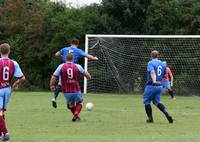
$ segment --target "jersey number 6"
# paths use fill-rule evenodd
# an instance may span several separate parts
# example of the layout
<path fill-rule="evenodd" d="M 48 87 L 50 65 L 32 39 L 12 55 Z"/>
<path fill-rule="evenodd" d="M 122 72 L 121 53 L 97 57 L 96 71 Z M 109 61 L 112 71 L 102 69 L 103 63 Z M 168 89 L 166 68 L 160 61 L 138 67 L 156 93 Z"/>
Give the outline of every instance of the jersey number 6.
<path fill-rule="evenodd" d="M 162 73 L 162 66 L 159 65 L 157 71 L 158 76 L 160 76 Z"/>
<path fill-rule="evenodd" d="M 3 79 L 4 81 L 8 81 L 9 79 L 9 67 L 4 67 L 3 70 Z"/>

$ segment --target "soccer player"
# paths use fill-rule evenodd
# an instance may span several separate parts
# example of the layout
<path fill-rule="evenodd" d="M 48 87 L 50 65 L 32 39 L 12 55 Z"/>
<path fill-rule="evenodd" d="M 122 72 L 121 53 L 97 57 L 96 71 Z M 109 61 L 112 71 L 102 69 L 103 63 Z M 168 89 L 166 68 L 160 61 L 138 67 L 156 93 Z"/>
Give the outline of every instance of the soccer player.
<path fill-rule="evenodd" d="M 151 52 L 151 56 L 152 60 L 148 62 L 147 71 L 147 80 L 146 89 L 145 87 L 143 102 L 144 100 L 145 109 L 148 119 L 147 118 L 147 123 L 152 123 L 154 122 L 152 114 L 151 102 L 153 102 L 154 106 L 155 104 L 159 110 L 164 113 L 169 122 L 169 123 L 173 123 L 173 119 L 166 110 L 164 105 L 161 102 L 160 98 L 163 88 L 161 83 L 162 79 L 167 72 L 166 67 L 164 63 L 158 59 L 158 51 L 155 50 Z"/>
<path fill-rule="evenodd" d="M 79 79 L 79 75 L 81 74 L 88 79 L 92 79 L 91 78 L 90 74 L 83 69 L 79 64 L 74 64 L 73 61 L 73 55 L 72 53 L 68 53 L 67 56 L 67 62 L 60 65 L 58 67 L 54 73 L 51 79 L 50 84 L 50 88 L 53 92 L 55 89 L 55 83 L 58 78 L 61 77 L 61 81 L 62 91 L 63 92 L 66 99 L 68 109 L 70 109 L 73 115 L 72 121 L 74 122 L 76 121 L 80 121 L 80 113 L 82 108 L 83 98 L 81 94 L 81 92 L 78 77 Z"/>
<path fill-rule="evenodd" d="M 79 40 L 77 39 L 73 39 L 71 43 L 71 46 L 63 48 L 55 54 L 58 57 L 62 57 L 62 60 L 64 64 L 66 61 L 66 57 L 68 53 L 72 53 L 73 55 L 73 61 L 71 62 L 75 63 L 78 63 L 79 58 L 84 57 L 88 58 L 90 60 L 98 60 L 98 58 L 94 56 L 90 55 L 86 53 L 82 50 L 78 48 L 79 44 Z M 52 105 L 55 109 L 57 107 L 57 103 L 56 100 L 59 94 L 60 91 L 61 93 L 61 85 L 60 80 L 58 84 L 56 87 L 54 92 L 54 96 L 52 100 Z"/>
<path fill-rule="evenodd" d="M 170 88 L 173 87 L 173 78 L 174 80 L 173 75 L 169 67 L 167 67 L 167 74 L 163 77 L 162 84 L 164 89 L 167 89 L 167 92 L 170 94 L 171 98 L 175 100 L 176 98 L 174 96 L 173 90 Z M 166 61 L 162 62 L 167 66 L 167 62 Z M 170 82 L 169 80 L 170 77 Z"/>
<path fill-rule="evenodd" d="M 9 44 L 7 44 L 5 43 L 0 45 L 0 52 L 1 56 L 0 61 L 0 131 L 2 138 L 1 136 L 2 141 L 8 141 L 9 139 L 9 134 L 7 129 L 5 120 L 5 116 L 4 112 L 6 111 L 7 107 L 7 105 L 11 96 L 11 91 L 17 89 L 19 84 L 22 80 L 25 80 L 25 77 L 22 72 L 17 62 L 10 59 L 9 58 L 10 48 Z M 16 77 L 17 79 L 12 86 L 12 89 L 11 88 L 11 80 L 14 78 L 12 77 Z"/>

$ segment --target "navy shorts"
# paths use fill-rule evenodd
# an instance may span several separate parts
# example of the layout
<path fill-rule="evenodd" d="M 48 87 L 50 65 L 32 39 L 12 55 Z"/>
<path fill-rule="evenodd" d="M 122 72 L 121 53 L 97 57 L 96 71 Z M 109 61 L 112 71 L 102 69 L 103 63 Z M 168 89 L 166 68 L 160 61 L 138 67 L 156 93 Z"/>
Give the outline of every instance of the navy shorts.
<path fill-rule="evenodd" d="M 143 103 L 146 105 L 152 103 L 150 102 L 155 102 L 156 104 L 160 103 L 160 97 L 162 93 L 163 87 L 161 86 L 152 86 L 148 85 L 150 86 L 146 86 L 144 93 L 143 99 Z"/>

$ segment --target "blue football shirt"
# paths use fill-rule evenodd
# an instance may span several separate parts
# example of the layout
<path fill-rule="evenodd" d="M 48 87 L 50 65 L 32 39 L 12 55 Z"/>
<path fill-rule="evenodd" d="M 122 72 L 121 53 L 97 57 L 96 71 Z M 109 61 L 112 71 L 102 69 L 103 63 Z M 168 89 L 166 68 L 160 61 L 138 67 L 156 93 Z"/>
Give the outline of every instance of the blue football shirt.
<path fill-rule="evenodd" d="M 161 82 L 164 76 L 164 74 L 165 76 L 167 72 L 166 68 L 166 65 L 161 61 L 157 59 L 152 59 L 152 60 L 148 62 L 147 71 L 147 84 L 153 84 L 153 82 L 150 73 L 151 75 L 151 71 L 154 70 L 156 75 L 156 80 L 157 82 Z"/>
<path fill-rule="evenodd" d="M 62 60 L 65 64 L 66 60 L 66 58 L 68 53 L 72 53 L 74 57 L 73 58 L 73 63 L 77 63 L 79 59 L 79 58 L 84 57 L 85 57 L 89 54 L 87 54 L 82 50 L 78 48 L 70 46 L 71 47 L 66 47 L 61 49 L 60 52 L 60 53 L 62 56 Z"/>

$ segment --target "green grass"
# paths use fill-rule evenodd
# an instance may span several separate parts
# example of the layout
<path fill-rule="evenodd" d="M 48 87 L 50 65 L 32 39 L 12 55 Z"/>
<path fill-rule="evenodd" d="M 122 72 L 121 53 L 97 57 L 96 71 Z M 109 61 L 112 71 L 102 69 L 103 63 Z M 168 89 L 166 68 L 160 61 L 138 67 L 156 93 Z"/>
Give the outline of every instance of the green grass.
<path fill-rule="evenodd" d="M 135 96 L 131 95 L 92 94 L 84 96 L 84 102 L 92 101 L 95 105 L 93 112 L 87 112 L 84 106 L 82 113 L 81 112 L 82 121 L 77 123 L 72 123 L 71 120 L 72 117 L 70 112 L 66 109 L 63 95 L 60 95 L 58 102 L 58 108 L 54 110 L 51 106 L 50 101 L 53 93 L 29 92 L 18 92 L 13 94 L 9 106 L 7 114 L 7 120 L 8 126 L 11 136 L 10 142 L 199 142 L 200 138 L 200 111 L 199 107 L 200 101 L 200 97 L 177 97 L 177 101 L 170 100 L 170 96 L 164 96 L 163 100 L 172 116 L 176 119 L 174 124 L 169 124 L 163 115 L 153 106 L 153 110 L 155 124 L 145 124 L 146 117 L 142 101 L 142 96 L 140 95 Z"/>

